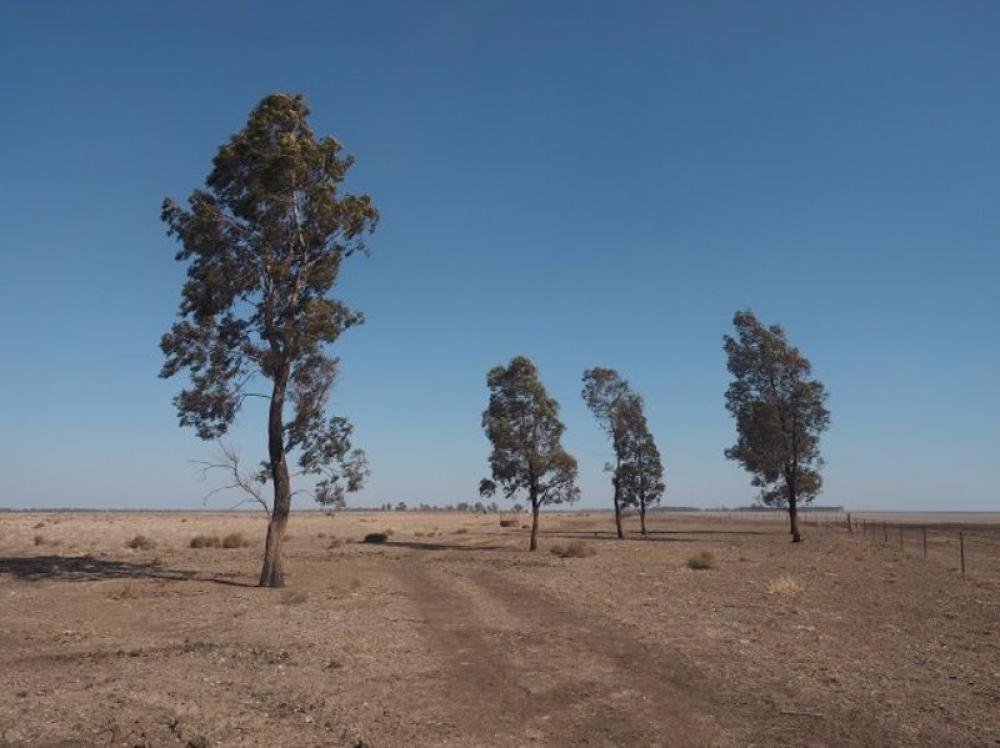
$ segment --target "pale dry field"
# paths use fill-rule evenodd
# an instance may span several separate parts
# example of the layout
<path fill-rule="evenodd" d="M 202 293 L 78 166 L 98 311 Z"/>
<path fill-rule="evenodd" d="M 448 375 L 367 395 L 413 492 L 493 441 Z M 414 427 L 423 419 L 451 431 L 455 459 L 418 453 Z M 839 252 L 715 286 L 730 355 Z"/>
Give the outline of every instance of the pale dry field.
<path fill-rule="evenodd" d="M 288 546 L 289 589 L 255 589 L 266 518 L 239 513 L 53 514 L 0 514 L 0 745 L 557 746 L 998 745 L 1000 738 L 1000 567 L 987 547 L 972 553 L 969 577 L 961 579 L 950 546 L 933 546 L 926 562 L 918 547 L 874 542 L 834 526 L 806 526 L 804 544 L 790 545 L 783 523 L 718 516 L 655 515 L 649 539 L 614 540 L 606 513 L 549 514 L 542 517 L 541 551 L 530 555 L 524 528 L 500 528 L 496 515 L 357 513 L 293 515 Z M 253 540 L 247 549 L 188 548 L 192 536 L 238 531 Z M 548 550 L 581 539 L 596 555 L 563 559 Z M 717 568 L 692 571 L 685 561 L 703 550 L 715 554 Z M 365 532 L 393 530 L 386 545 L 359 544 Z M 137 533 L 150 537 L 156 547 L 136 551 L 125 546 Z"/>

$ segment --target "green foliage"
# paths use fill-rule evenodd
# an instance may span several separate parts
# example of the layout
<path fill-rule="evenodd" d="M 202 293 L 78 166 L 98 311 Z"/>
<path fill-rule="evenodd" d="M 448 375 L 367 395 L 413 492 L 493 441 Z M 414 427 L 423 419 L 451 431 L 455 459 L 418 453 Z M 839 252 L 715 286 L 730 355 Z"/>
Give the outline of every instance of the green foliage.
<path fill-rule="evenodd" d="M 489 404 L 482 417 L 483 427 L 493 447 L 490 459 L 492 479 L 483 479 L 480 484 L 480 495 L 492 496 L 499 485 L 508 499 L 523 491 L 535 510 L 541 505 L 575 501 L 580 495 L 575 483 L 577 472 L 577 461 L 563 449 L 560 439 L 565 428 L 558 416 L 558 403 L 549 396 L 539 378 L 536 367 L 527 357 L 519 356 L 512 359 L 507 367 L 497 366 L 488 373 L 487 382 L 490 392 Z"/>
<path fill-rule="evenodd" d="M 606 470 L 612 473 L 616 507 L 638 506 L 643 512 L 648 505 L 659 501 L 665 490 L 661 457 L 645 417 L 643 400 L 614 369 L 595 367 L 584 371 L 582 396 L 585 402 L 611 440 L 615 455 L 615 463 L 606 465 Z"/>
<path fill-rule="evenodd" d="M 185 207 L 167 198 L 162 205 L 162 219 L 181 246 L 176 259 L 187 264 L 187 280 L 181 293 L 180 318 L 162 340 L 163 378 L 186 372 L 191 382 L 174 399 L 181 425 L 193 427 L 204 440 L 223 436 L 248 397 L 270 398 L 269 459 L 259 478 L 274 481 L 276 511 L 291 500 L 285 454 L 296 450 L 301 472 L 319 476 L 315 498 L 323 504 L 342 504 L 344 491 L 358 490 L 368 473 L 364 453 L 351 448 L 351 425 L 344 417 L 325 415 L 329 393 L 337 374 L 337 360 L 323 351 L 347 329 L 362 322 L 362 315 L 329 296 L 344 258 L 366 250 L 365 237 L 377 224 L 378 213 L 368 195 L 341 194 L 340 186 L 353 162 L 334 137 L 316 138 L 308 123 L 309 111 L 302 96 L 278 94 L 266 96 L 252 112 L 245 127 L 219 149 L 204 188 L 193 191 Z M 271 382 L 270 394 L 252 391 L 261 379 Z M 286 423 L 283 414 L 286 396 L 294 412 Z"/>
<path fill-rule="evenodd" d="M 794 507 L 795 503 L 811 501 L 821 490 L 819 435 L 829 427 L 830 415 L 825 405 L 827 395 L 823 383 L 811 378 L 811 364 L 797 349 L 789 344 L 782 328 L 776 324 L 765 328 L 749 310 L 734 315 L 735 337 L 724 336 L 724 347 L 733 379 L 726 393 L 726 407 L 736 420 L 738 441 L 724 453 L 730 459 L 739 461 L 753 476 L 753 485 L 761 488 L 761 499 L 765 504 Z"/>

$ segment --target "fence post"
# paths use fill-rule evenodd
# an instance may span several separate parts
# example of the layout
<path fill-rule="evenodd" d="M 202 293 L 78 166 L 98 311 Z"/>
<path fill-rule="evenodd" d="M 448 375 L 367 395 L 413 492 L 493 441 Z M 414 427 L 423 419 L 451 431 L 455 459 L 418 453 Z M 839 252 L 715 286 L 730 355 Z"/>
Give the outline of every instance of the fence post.
<path fill-rule="evenodd" d="M 883 535 L 884 543 L 887 543 L 888 536 L 887 531 L 887 522 L 883 520 Z"/>
<path fill-rule="evenodd" d="M 959 531 L 960 547 L 961 569 L 961 573 L 964 578 L 966 571 L 965 557 L 964 546 L 964 534 Z"/>
<path fill-rule="evenodd" d="M 899 527 L 900 549 L 902 552 L 904 549 L 904 529 L 902 523 Z"/>
<path fill-rule="evenodd" d="M 923 556 L 926 561 L 927 557 L 927 527 L 922 527 L 923 535 Z"/>
<path fill-rule="evenodd" d="M 853 534 L 853 529 L 851 517 L 851 515 L 848 511 L 847 518 L 847 528 L 850 534 Z"/>

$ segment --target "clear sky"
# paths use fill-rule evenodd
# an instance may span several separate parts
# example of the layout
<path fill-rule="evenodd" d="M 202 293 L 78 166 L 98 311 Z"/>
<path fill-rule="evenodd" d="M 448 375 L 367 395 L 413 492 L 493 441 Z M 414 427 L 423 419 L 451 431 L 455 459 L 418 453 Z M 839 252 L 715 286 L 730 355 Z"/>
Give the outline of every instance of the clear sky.
<path fill-rule="evenodd" d="M 170 401 L 181 382 L 159 380 L 159 338 L 174 319 L 183 273 L 157 214 L 163 197 L 184 198 L 205 179 L 212 157 L 263 95 L 279 90 L 306 94 L 317 134 L 335 134 L 358 159 L 348 187 L 371 193 L 383 215 L 369 258 L 351 258 L 342 271 L 339 294 L 368 317 L 336 345 L 343 367 L 334 407 L 352 419 L 375 472 L 356 504 L 474 501 L 489 450 L 480 424 L 487 369 L 520 353 L 532 358 L 563 409 L 566 447 L 580 459 L 584 506 L 608 505 L 607 444 L 579 397 L 581 371 L 594 364 L 615 367 L 644 395 L 667 467 L 668 503 L 713 506 L 748 502 L 754 494 L 746 474 L 722 457 L 735 432 L 722 400 L 727 378 L 721 344 L 735 310 L 750 306 L 766 322 L 781 322 L 829 388 L 833 424 L 824 440 L 826 491 L 819 501 L 862 508 L 999 509 L 1000 362 L 1000 4 L 993 2 L 400 2 L 248 2 L 86 3 L 0 1 L 0 474 L 0 506 L 199 507 L 207 489 L 187 461 L 212 455 L 212 447 L 178 426 Z M 251 463 L 264 455 L 261 403 L 251 401 L 231 439 Z"/>

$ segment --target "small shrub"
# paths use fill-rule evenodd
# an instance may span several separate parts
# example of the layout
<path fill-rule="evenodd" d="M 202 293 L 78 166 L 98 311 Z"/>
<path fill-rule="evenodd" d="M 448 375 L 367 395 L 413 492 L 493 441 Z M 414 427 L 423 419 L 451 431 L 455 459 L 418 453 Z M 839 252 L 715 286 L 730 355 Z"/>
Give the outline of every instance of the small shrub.
<path fill-rule="evenodd" d="M 596 551 L 588 545 L 580 541 L 572 541 L 566 546 L 558 545 L 552 546 L 550 552 L 562 558 L 583 558 L 595 555 Z"/>
<path fill-rule="evenodd" d="M 143 535 L 140 534 L 135 536 L 130 540 L 126 544 L 128 548 L 139 550 L 148 550 L 153 548 L 155 544 L 151 539 Z"/>
<path fill-rule="evenodd" d="M 714 553 L 710 551 L 702 551 L 697 554 L 689 558 L 686 563 L 688 568 L 695 570 L 704 570 L 715 569 L 718 565 L 718 561 Z"/>
<path fill-rule="evenodd" d="M 500 520 L 500 526 L 504 528 L 517 527 L 518 523 L 516 520 L 507 519 L 505 520 Z"/>
<path fill-rule="evenodd" d="M 192 548 L 221 548 L 222 542 L 218 535 L 197 535 L 191 539 L 189 546 Z"/>
<path fill-rule="evenodd" d="M 36 534 L 34 537 L 34 545 L 37 546 L 42 545 L 45 541 L 44 536 L 40 534 Z"/>
<path fill-rule="evenodd" d="M 343 541 L 337 538 L 333 538 L 328 545 L 328 549 L 335 549 L 343 545 Z"/>
<path fill-rule="evenodd" d="M 41 521 L 34 525 L 34 529 L 40 529 L 44 527 L 45 527 L 45 522 Z"/>
<path fill-rule="evenodd" d="M 318 532 L 320 533 L 317 533 L 317 538 L 322 539 L 326 537 L 326 533 L 322 532 Z"/>
<path fill-rule="evenodd" d="M 528 524 L 522 524 L 521 527 L 521 529 L 530 529 L 530 525 Z"/>
<path fill-rule="evenodd" d="M 387 534 L 383 532 L 367 533 L 362 542 L 369 544 L 381 544 L 386 542 L 388 538 Z"/>
<path fill-rule="evenodd" d="M 383 531 L 386 536 L 390 537 L 394 535 L 394 530 L 390 528 Z"/>
<path fill-rule="evenodd" d="M 767 586 L 767 590 L 768 594 L 776 595 L 774 594 L 792 596 L 800 594 L 803 588 L 800 582 L 793 577 L 786 574 L 770 582 Z"/>
<path fill-rule="evenodd" d="M 468 532 L 468 528 L 462 527 L 455 530 L 453 534 L 467 534 Z"/>
<path fill-rule="evenodd" d="M 222 548 L 231 549 L 247 547 L 251 545 L 250 541 L 246 539 L 244 535 L 240 532 L 234 532 L 226 535 L 222 540 Z"/>

